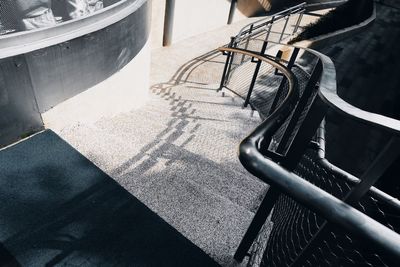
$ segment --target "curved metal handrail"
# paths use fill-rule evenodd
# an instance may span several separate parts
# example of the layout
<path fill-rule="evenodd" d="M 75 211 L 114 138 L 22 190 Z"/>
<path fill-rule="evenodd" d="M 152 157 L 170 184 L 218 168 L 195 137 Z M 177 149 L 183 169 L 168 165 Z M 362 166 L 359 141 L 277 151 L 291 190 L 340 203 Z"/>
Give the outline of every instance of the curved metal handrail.
<path fill-rule="evenodd" d="M 270 139 L 275 133 L 277 129 L 276 124 L 276 117 L 279 117 L 280 110 L 276 110 L 273 117 L 269 117 L 262 123 L 246 138 L 241 142 L 239 150 L 239 158 L 244 167 L 251 173 L 270 185 L 275 187 L 295 200 L 304 205 L 311 210 L 324 217 L 327 221 L 339 226 L 348 231 L 361 237 L 375 245 L 377 249 L 391 258 L 396 260 L 400 260 L 400 235 L 349 205 L 302 178 L 287 170 L 282 166 L 278 164 L 260 149 L 260 143 L 265 139 Z M 337 95 L 336 76 L 335 66 L 330 58 L 318 52 L 311 49 L 293 46 L 284 45 L 289 47 L 301 49 L 310 53 L 317 57 L 320 61 L 322 66 L 322 70 L 319 82 L 318 96 L 328 106 L 351 118 L 361 121 L 375 127 L 382 127 L 396 133 L 400 130 L 400 122 L 383 116 L 358 109 L 346 102 Z M 388 197 L 389 202 L 392 202 Z"/>
<path fill-rule="evenodd" d="M 325 149 L 325 120 L 323 120 L 318 130 L 317 135 L 317 144 L 318 142 L 317 153 L 318 157 L 317 159 L 323 167 L 331 172 L 338 177 L 344 180 L 344 181 L 353 185 L 360 183 L 360 179 L 340 168 L 333 164 L 326 158 Z M 397 198 L 393 197 L 386 193 L 373 186 L 372 186 L 368 192 L 372 196 L 377 199 L 389 205 L 399 211 L 400 211 L 400 202 Z"/>
<path fill-rule="evenodd" d="M 269 57 L 245 50 L 244 49 L 225 47 L 221 47 L 217 49 L 224 53 L 236 53 L 252 57 L 265 62 L 271 65 L 280 71 L 287 79 L 289 86 L 288 92 L 285 98 L 282 102 L 280 106 L 268 117 L 269 126 L 276 130 L 283 124 L 285 120 L 290 114 L 295 105 L 299 98 L 299 92 L 297 79 L 293 73 L 280 63 Z M 256 128 L 257 136 L 260 142 L 256 146 L 260 148 L 262 142 L 262 138 L 264 131 L 262 123 L 260 126 Z"/>
<path fill-rule="evenodd" d="M 275 130 L 271 127 L 272 120 L 267 119 L 251 134 L 247 138 L 243 140 L 240 146 L 240 154 L 239 159 L 248 171 L 292 198 L 323 217 L 328 221 L 343 228 L 348 231 L 361 237 L 375 245 L 377 249 L 397 260 L 397 263 L 400 259 L 400 235 L 335 197 L 309 182 L 283 168 L 272 160 L 265 157 L 258 151 L 257 145 L 260 134 L 272 136 Z"/>
<path fill-rule="evenodd" d="M 43 48 L 65 42 L 93 32 L 97 31 L 117 22 L 128 16 L 140 8 L 148 0 L 121 0 L 121 1 L 105 8 L 85 17 L 80 18 L 63 22 L 53 27 L 43 28 L 33 30 L 14 33 L 8 35 L 0 36 L 0 59 L 30 52 Z"/>
<path fill-rule="evenodd" d="M 325 140 L 321 128 L 323 128 L 325 121 L 322 121 L 320 128 L 317 135 L 318 143 L 318 159 L 321 164 L 328 170 L 338 175 L 339 177 L 344 179 L 345 181 L 355 185 L 359 183 L 360 179 L 338 167 L 334 165 L 327 160 L 325 156 Z M 337 90 L 335 79 L 336 73 L 333 63 L 330 58 L 314 50 L 307 48 L 302 48 L 301 49 L 311 53 L 316 56 L 324 56 L 324 60 L 322 60 L 323 65 L 323 69 L 319 87 L 333 92 Z M 389 195 L 375 187 L 371 187 L 369 193 L 374 197 L 386 203 L 399 210 L 400 210 L 400 200 Z M 275 57 L 270 55 L 263 55 L 271 60 L 280 62 L 285 63 L 285 61 L 280 58 Z M 277 44 L 292 48 L 300 48 L 299 46 L 288 45 L 274 42 L 269 42 L 272 43 Z M 238 49 L 223 49 L 229 51 L 240 50 Z"/>
<path fill-rule="evenodd" d="M 366 111 L 356 107 L 342 99 L 337 93 L 336 76 L 336 70 L 333 61 L 327 56 L 315 50 L 295 45 L 291 45 L 270 41 L 268 43 L 285 46 L 292 49 L 297 48 L 312 54 L 322 62 L 323 66 L 323 71 L 320 82 L 318 94 L 325 103 L 331 108 L 341 113 L 347 117 L 349 117 L 368 125 L 388 130 L 393 133 L 400 134 L 400 121 L 395 119 L 378 114 Z"/>
<path fill-rule="evenodd" d="M 297 5 L 286 9 L 279 12 L 256 21 L 248 24 L 241 28 L 241 29 L 238 34 L 233 38 L 235 38 L 235 42 L 239 42 L 242 38 L 248 38 L 242 35 L 251 34 L 253 35 L 257 33 L 253 32 L 250 32 L 265 26 L 278 21 L 283 18 L 289 15 L 293 14 L 297 12 L 301 12 L 305 10 L 306 3 L 304 2 L 302 3 Z M 255 24 L 260 24 L 256 26 L 253 26 L 252 30 L 250 30 L 251 25 L 257 25 Z"/>

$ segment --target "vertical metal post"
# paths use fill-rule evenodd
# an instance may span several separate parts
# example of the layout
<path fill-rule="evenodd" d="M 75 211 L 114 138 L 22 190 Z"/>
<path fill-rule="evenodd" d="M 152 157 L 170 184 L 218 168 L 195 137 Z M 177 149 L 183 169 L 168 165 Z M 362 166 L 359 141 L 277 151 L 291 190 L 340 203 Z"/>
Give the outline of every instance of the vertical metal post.
<path fill-rule="evenodd" d="M 235 55 L 235 53 L 231 53 L 230 59 L 227 70 L 225 77 L 226 80 L 230 79 L 229 78 L 229 76 L 231 71 L 232 65 Z M 232 48 L 236 48 L 237 46 L 236 39 L 235 37 L 231 37 L 230 47 Z"/>
<path fill-rule="evenodd" d="M 297 32 L 303 16 L 303 12 L 300 13 L 295 26 L 294 29 L 293 33 L 292 34 L 296 33 Z"/>
<path fill-rule="evenodd" d="M 298 124 L 298 120 L 299 120 L 302 114 L 306 110 L 306 106 L 313 94 L 316 90 L 316 86 L 320 79 L 321 75 L 323 69 L 321 60 L 319 60 L 314 68 L 305 88 L 296 107 L 292 117 L 281 139 L 276 152 L 281 154 L 284 153 L 284 149 L 290 144 L 287 143 L 291 141 L 288 139 L 292 136 L 293 132 Z"/>
<path fill-rule="evenodd" d="M 270 115 L 274 112 L 278 103 L 280 95 L 285 86 L 286 82 L 286 78 L 287 77 L 283 76 L 282 80 L 278 89 L 277 90 L 275 97 L 270 109 L 269 114 Z M 288 63 L 287 68 L 290 70 L 293 66 L 299 52 L 299 48 L 295 48 L 292 53 L 291 57 Z"/>
<path fill-rule="evenodd" d="M 283 54 L 283 51 L 282 50 L 278 50 L 278 51 L 275 57 L 277 62 L 280 62 Z M 274 74 L 277 75 L 281 75 L 283 74 L 279 73 L 279 71 L 276 67 Z"/>
<path fill-rule="evenodd" d="M 165 14 L 164 21 L 164 25 L 163 42 L 163 46 L 167 46 L 171 45 L 173 32 L 174 13 L 175 7 L 175 0 L 166 0 Z"/>
<path fill-rule="evenodd" d="M 248 48 L 249 43 L 251 34 L 254 26 L 254 24 L 251 24 L 249 29 L 248 36 L 249 36 L 246 41 L 245 46 L 245 48 L 243 49 L 247 50 Z M 241 63 L 243 63 L 245 56 L 246 55 L 242 55 Z"/>
<path fill-rule="evenodd" d="M 279 191 L 273 187 L 270 187 L 267 193 L 257 211 L 252 221 L 238 247 L 234 255 L 234 259 L 241 262 L 247 254 L 253 242 L 257 236 L 262 227 L 272 210 L 277 200 L 280 195 Z"/>
<path fill-rule="evenodd" d="M 236 7 L 237 0 L 231 0 L 231 3 L 229 13 L 228 19 L 227 23 L 228 25 L 232 23 L 233 20 Z"/>
<path fill-rule="evenodd" d="M 231 63 L 231 61 L 232 53 L 230 52 L 227 53 L 227 58 L 225 64 L 219 88 L 217 91 L 221 91 L 222 89 L 225 85 L 225 81 L 228 74 L 228 67 Z M 229 47 L 231 48 L 233 45 L 235 38 L 236 37 L 231 37 L 231 40 L 228 46 Z"/>
<path fill-rule="evenodd" d="M 294 143 L 294 148 L 287 153 L 287 158 L 281 163 L 283 167 L 290 171 L 291 171 L 295 168 L 311 139 L 326 113 L 327 107 L 320 98 L 316 98 L 311 107 L 301 127 Z M 250 247 L 273 208 L 281 193 L 272 186 L 268 191 L 261 204 L 238 248 L 234 256 L 235 260 L 242 261 L 246 255 Z"/>
<path fill-rule="evenodd" d="M 265 41 L 268 41 L 269 37 L 273 24 L 275 20 L 275 16 L 273 16 L 268 26 L 268 29 L 266 34 Z"/>
<path fill-rule="evenodd" d="M 247 107 L 250 101 L 251 95 L 255 85 L 255 81 L 256 82 L 260 67 L 261 67 L 262 61 L 260 60 L 258 60 L 257 63 L 253 76 L 251 82 L 247 95 L 245 101 L 243 105 L 243 107 Z"/>
<path fill-rule="evenodd" d="M 279 40 L 279 44 L 283 38 L 283 36 L 285 32 L 289 19 L 290 15 L 289 14 L 286 18 L 286 19 L 283 30 L 282 30 Z"/>
<path fill-rule="evenodd" d="M 257 79 L 260 68 L 262 63 L 261 60 L 258 60 L 257 63 L 252 79 L 243 107 L 247 107 L 247 106 L 249 103 L 254 86 Z M 270 32 L 274 18 L 273 18 L 268 31 L 265 38 L 263 45 L 260 52 L 261 55 L 264 55 L 267 47 L 268 45 L 268 40 Z"/>
<path fill-rule="evenodd" d="M 373 162 L 367 170 L 362 176 L 359 183 L 354 187 L 344 199 L 344 202 L 353 205 L 359 201 L 370 189 L 400 155 L 400 140 L 396 137 L 392 137 L 388 143 L 379 154 L 377 158 Z"/>
<path fill-rule="evenodd" d="M 282 166 L 292 171 L 297 165 L 308 146 L 313 136 L 317 130 L 326 113 L 328 108 L 326 104 L 322 101 L 318 95 L 317 96 L 312 103 L 310 108 L 304 120 L 300 126 L 291 145 L 290 146 L 286 154 L 285 162 L 282 162 Z"/>

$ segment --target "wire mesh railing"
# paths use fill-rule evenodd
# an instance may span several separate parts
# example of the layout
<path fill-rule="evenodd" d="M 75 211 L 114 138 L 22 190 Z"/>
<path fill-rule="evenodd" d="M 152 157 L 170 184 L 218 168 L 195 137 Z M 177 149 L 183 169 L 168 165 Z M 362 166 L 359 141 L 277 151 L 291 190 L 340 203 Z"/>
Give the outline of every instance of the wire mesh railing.
<path fill-rule="evenodd" d="M 396 135 L 386 147 L 373 165 L 375 169 L 366 171 L 365 178 L 361 179 L 353 176 L 329 163 L 324 157 L 324 137 L 320 134 L 316 134 L 319 123 L 328 108 L 337 110 L 329 101 L 323 102 L 323 96 L 318 96 L 317 91 L 321 86 L 321 61 L 314 66 L 314 72 L 309 75 L 305 75 L 309 81 L 313 79 L 313 74 L 317 70 L 317 78 L 314 82 L 314 88 L 307 101 L 304 92 L 300 92 L 300 99 L 293 111 L 281 125 L 271 136 L 264 136 L 261 140 L 272 140 L 267 149 L 261 145 L 264 141 L 257 145 L 257 149 L 276 162 L 290 170 L 299 177 L 316 186 L 338 199 L 351 205 L 388 230 L 398 233 L 400 226 L 400 202 L 395 198 L 381 191 L 373 186 L 377 178 L 369 178 L 370 171 L 379 177 L 398 156 L 398 144 Z M 251 241 L 252 247 L 245 249 L 245 254 L 249 252 L 251 256 L 249 262 L 250 266 L 348 266 L 352 265 L 363 266 L 393 266 L 393 261 L 399 254 L 394 256 L 383 249 L 372 246 L 365 242 L 366 237 L 344 229 L 333 223 L 317 212 L 293 198 L 296 192 L 279 196 L 264 217 L 269 215 L 269 219 L 257 231 L 257 237 Z M 299 62 L 304 65 L 316 60 L 310 60 L 310 56 L 306 50 Z M 388 129 L 379 124 L 379 129 L 391 132 L 396 128 Z M 396 234 L 395 244 L 400 246 L 400 238 Z M 307 138 L 301 128 L 309 128 Z M 302 143 L 303 152 L 292 152 L 300 151 L 298 143 Z M 313 108 L 314 102 L 319 102 L 319 108 Z M 382 236 L 375 231 L 376 238 L 381 240 Z M 307 104 L 301 106 L 302 97 Z M 298 153 L 298 161 L 292 155 Z M 270 153 L 279 152 L 280 157 Z M 300 142 L 301 136 L 306 139 Z M 289 127 L 290 123 L 296 127 Z M 299 63 L 298 68 L 302 69 Z"/>
<path fill-rule="evenodd" d="M 287 9 L 268 17 L 249 24 L 242 28 L 236 36 L 232 37 L 230 43 L 226 46 L 229 48 L 236 48 L 258 52 L 263 55 L 268 47 L 268 42 L 264 42 L 268 40 L 280 42 L 284 39 L 294 34 L 298 31 L 305 9 L 306 4 L 304 3 Z M 237 56 L 228 52 L 225 66 L 220 84 L 220 90 L 228 84 L 233 72 L 238 68 L 250 62 L 252 59 L 244 55 Z"/>
<path fill-rule="evenodd" d="M 400 258 L 400 201 L 395 197 L 374 186 L 400 155 L 400 122 L 375 114 L 368 113 L 355 108 L 338 97 L 336 93 L 336 78 L 333 63 L 325 56 L 314 51 L 286 46 L 275 55 L 267 54 L 267 46 L 277 44 L 260 36 L 245 39 L 243 43 L 235 43 L 235 37 L 231 41 L 231 45 L 236 44 L 236 49 L 222 48 L 227 58 L 221 86 L 230 90 L 245 99 L 244 105 L 250 104 L 253 109 L 257 109 L 265 120 L 249 137 L 242 142 L 240 157 L 243 164 L 248 170 L 271 186 L 235 254 L 235 259 L 241 261 L 245 256 L 249 256 L 248 266 L 395 266 Z M 361 177 L 356 177 L 329 162 L 325 156 L 325 132 L 322 121 L 328 110 L 344 118 L 353 120 L 383 133 L 388 137 L 387 143 L 370 166 Z M 288 92 L 286 77 L 273 67 L 255 59 L 254 54 L 266 57 L 283 65 L 294 74 L 299 85 L 299 98 L 284 115 L 285 119 L 276 120 L 276 113 Z M 242 48 L 256 48 L 249 54 Z"/>

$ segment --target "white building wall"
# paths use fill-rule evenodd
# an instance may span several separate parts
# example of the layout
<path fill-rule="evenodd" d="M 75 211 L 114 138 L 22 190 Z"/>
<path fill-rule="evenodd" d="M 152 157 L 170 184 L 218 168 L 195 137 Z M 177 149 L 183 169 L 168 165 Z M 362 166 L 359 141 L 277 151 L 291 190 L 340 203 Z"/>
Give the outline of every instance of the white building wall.
<path fill-rule="evenodd" d="M 172 43 L 224 26 L 227 24 L 231 2 L 227 0 L 175 0 L 175 4 L 173 24 Z M 152 18 L 151 45 L 153 49 L 161 47 L 163 38 L 166 0 L 152 0 L 153 4 L 152 11 Z M 257 0 L 238 0 L 237 8 L 235 11 L 233 22 L 239 21 L 260 11 L 262 7 Z"/>

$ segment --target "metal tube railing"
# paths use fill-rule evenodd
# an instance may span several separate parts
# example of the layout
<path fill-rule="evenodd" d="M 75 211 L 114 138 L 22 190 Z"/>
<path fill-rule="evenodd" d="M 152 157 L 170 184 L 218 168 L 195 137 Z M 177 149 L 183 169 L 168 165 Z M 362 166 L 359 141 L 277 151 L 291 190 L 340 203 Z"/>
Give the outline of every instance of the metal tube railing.
<path fill-rule="evenodd" d="M 400 235 L 368 216 L 351 207 L 366 193 L 398 210 L 400 201 L 372 186 L 375 182 L 400 154 L 400 144 L 397 137 L 400 133 L 397 129 L 398 121 L 385 117 L 384 121 L 372 120 L 382 116 L 358 110 L 342 100 L 336 94 L 336 77 L 333 63 L 329 58 L 315 51 L 308 49 L 300 49 L 305 53 L 310 53 L 319 59 L 320 70 L 315 73 L 316 77 L 315 81 L 310 88 L 319 88 L 317 96 L 313 102 L 293 141 L 289 145 L 289 151 L 285 154 L 280 154 L 286 144 L 280 144 L 277 149 L 278 155 L 267 150 L 265 146 L 275 133 L 277 128 L 275 117 L 269 117 L 247 138 L 241 144 L 239 158 L 245 168 L 271 186 L 269 193 L 264 200 L 269 199 L 269 204 L 264 201 L 260 204 L 264 211 L 258 210 L 235 255 L 235 259 L 242 260 L 260 229 L 263 221 L 269 216 L 279 195 L 283 193 L 324 218 L 328 221 L 323 224 L 315 234 L 311 242 L 295 258 L 295 265 L 303 262 L 312 248 L 311 243 L 323 241 L 331 232 L 331 228 L 337 226 L 360 239 L 371 243 L 380 255 L 384 255 L 385 259 L 391 263 L 396 262 L 400 259 Z M 321 164 L 328 164 L 326 169 L 336 174 L 339 170 L 338 177 L 354 186 L 343 200 L 338 199 L 307 181 L 291 173 L 303 156 L 313 135 L 319 126 L 328 108 L 371 126 L 394 134 L 393 142 L 387 145 L 385 149 L 364 176 L 363 181 L 347 173 L 332 165 L 325 159 L 320 159 Z M 281 142 L 285 143 L 290 142 L 288 133 L 293 131 L 295 122 L 300 119 L 296 114 L 305 109 L 304 105 L 297 104 L 296 110 L 290 120 Z M 324 155 L 324 146 L 319 150 L 320 158 Z M 318 199 L 311 199 L 309 195 L 314 195 Z M 272 114 L 276 115 L 279 105 Z M 330 209 L 335 209 L 333 217 Z M 341 216 L 335 214 L 340 210 Z M 357 114 L 361 114 L 361 118 L 357 118 Z M 323 137 L 318 138 L 324 142 Z"/>
<path fill-rule="evenodd" d="M 231 37 L 231 41 L 227 46 L 231 48 L 238 47 L 240 43 L 244 41 L 244 48 L 247 49 L 251 38 L 265 33 L 265 38 L 264 42 L 268 42 L 273 25 L 285 19 L 285 22 L 282 30 L 280 33 L 279 42 L 281 42 L 285 34 L 289 20 L 291 15 L 296 14 L 300 15 L 294 28 L 295 30 L 290 34 L 294 34 L 297 30 L 301 21 L 302 15 L 304 13 L 306 4 L 302 3 L 295 6 L 284 10 L 277 13 L 272 16 L 265 18 L 249 24 L 242 28 L 238 34 L 234 37 Z M 221 80 L 219 90 L 221 90 L 226 83 L 226 80 L 229 78 L 233 60 L 234 55 L 229 53 L 225 55 L 229 56 L 228 57 L 225 63 L 224 69 Z M 263 43 L 260 54 L 264 54 L 267 47 L 267 43 Z M 240 64 L 244 64 L 244 55 L 241 56 Z M 259 67 L 257 64 L 256 70 L 253 76 L 257 76 L 257 74 Z M 244 105 L 246 107 L 249 103 L 247 100 Z M 251 93 L 252 89 L 249 90 Z"/>
<path fill-rule="evenodd" d="M 325 120 L 323 120 L 318 130 L 316 138 L 317 138 L 317 145 L 316 149 L 318 150 L 317 154 L 319 163 L 324 167 L 324 169 L 329 171 L 335 175 L 335 176 L 352 185 L 357 185 L 360 181 L 360 179 L 338 167 L 329 162 L 330 161 L 326 158 L 325 151 Z M 386 193 L 373 186 L 371 186 L 368 193 L 370 195 L 376 199 L 394 208 L 400 212 L 400 201 Z"/>
<path fill-rule="evenodd" d="M 332 224 L 339 226 L 345 230 L 356 235 L 364 240 L 381 252 L 388 255 L 394 262 L 400 262 L 400 235 L 386 227 L 354 208 L 298 176 L 286 170 L 275 162 L 264 157 L 257 149 L 257 145 L 259 139 L 266 135 L 272 135 L 271 126 L 272 120 L 267 120 L 259 127 L 247 138 L 240 144 L 240 160 L 247 170 L 272 186 L 276 187 L 283 193 L 320 215 Z"/>

